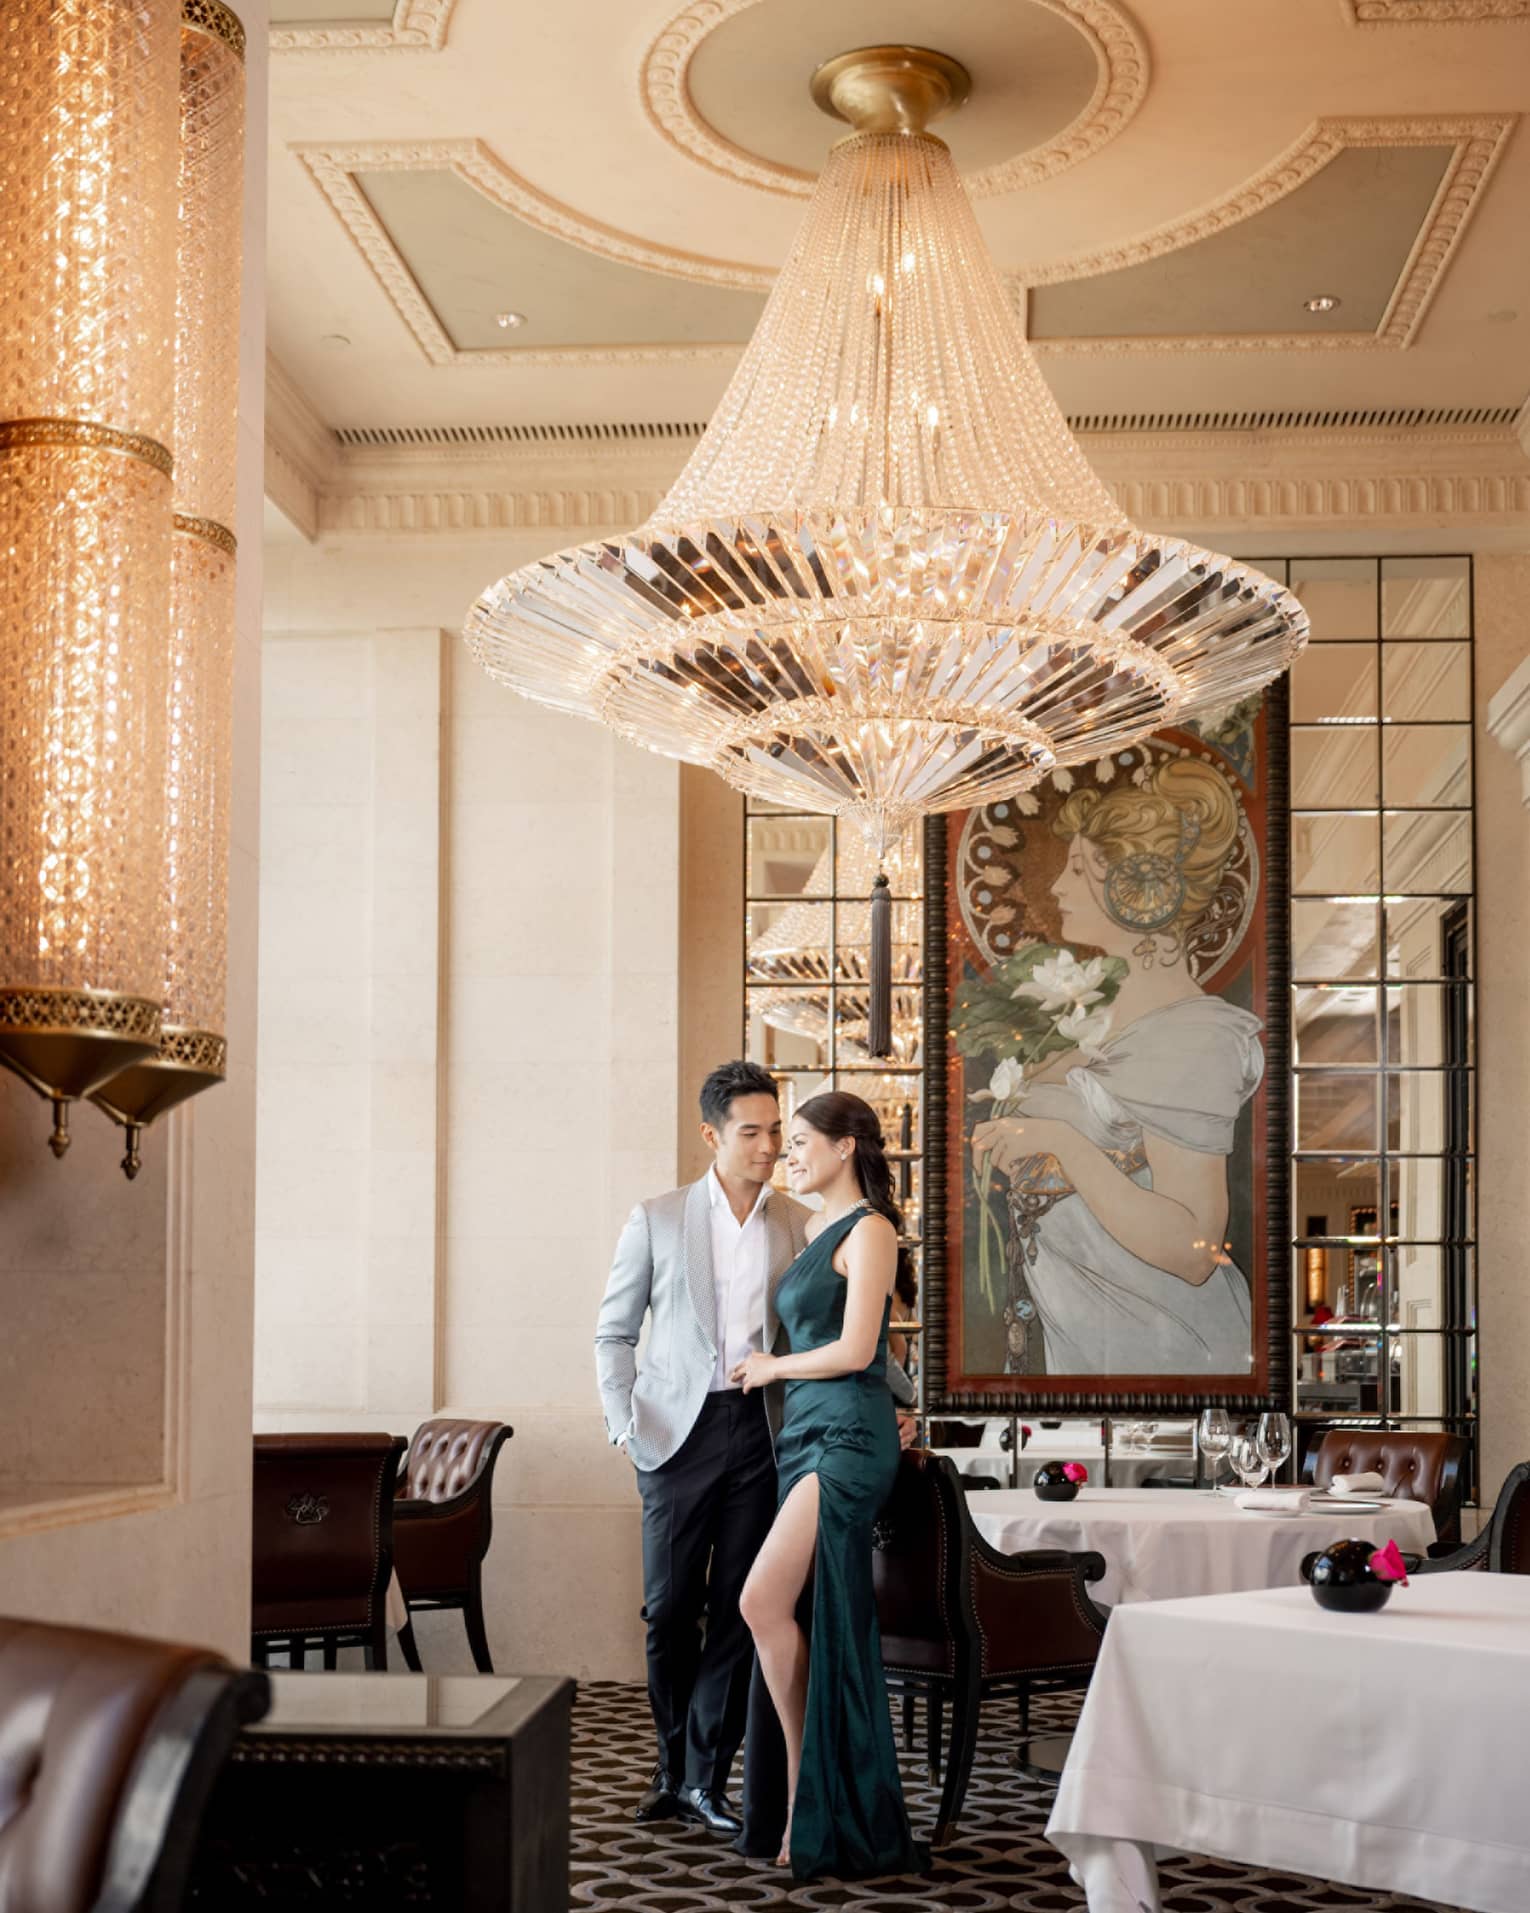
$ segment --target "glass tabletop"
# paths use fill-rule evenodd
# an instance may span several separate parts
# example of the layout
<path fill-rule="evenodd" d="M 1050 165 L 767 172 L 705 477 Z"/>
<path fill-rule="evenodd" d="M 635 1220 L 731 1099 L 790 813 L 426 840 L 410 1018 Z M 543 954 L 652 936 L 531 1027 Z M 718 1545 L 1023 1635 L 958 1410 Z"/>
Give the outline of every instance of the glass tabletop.
<path fill-rule="evenodd" d="M 271 1674 L 272 1706 L 266 1718 L 247 1731 L 288 1733 L 310 1730 L 340 1734 L 400 1730 L 414 1733 L 482 1731 L 502 1724 L 493 1718 L 516 1690 L 553 1684 L 499 1676 L 277 1671 Z"/>

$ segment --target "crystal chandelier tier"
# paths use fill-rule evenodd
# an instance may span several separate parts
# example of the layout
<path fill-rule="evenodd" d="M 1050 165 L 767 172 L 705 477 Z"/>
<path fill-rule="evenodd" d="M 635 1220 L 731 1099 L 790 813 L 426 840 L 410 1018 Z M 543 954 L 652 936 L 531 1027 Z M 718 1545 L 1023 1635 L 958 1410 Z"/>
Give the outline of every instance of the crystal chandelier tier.
<path fill-rule="evenodd" d="M 69 1105 L 128 1064 L 154 1054 L 161 1038 L 164 914 L 157 878 L 164 844 L 166 641 L 171 596 L 173 319 L 175 306 L 176 8 L 133 0 L 9 0 L 0 13 L 0 617 L 0 1061 L 54 1104 L 53 1151 L 67 1151 Z"/>
<path fill-rule="evenodd" d="M 141 1132 L 172 1108 L 223 1080 L 226 1072 L 225 1004 L 236 548 L 234 529 L 242 234 L 245 33 L 238 16 L 220 0 L 182 0 L 173 409 L 174 465 L 168 684 L 165 714 L 166 814 L 160 881 L 165 932 L 162 978 L 163 1021 L 157 1051 L 93 1091 L 91 1100 L 125 1128 L 127 1145 L 122 1166 L 130 1180 L 139 1172 Z"/>
<path fill-rule="evenodd" d="M 1087 761 L 1259 688 L 1287 668 L 1306 635 L 1305 613 L 1286 591 L 1246 565 L 1133 527 L 1090 469 L 1040 374 L 982 238 L 949 151 L 926 127 L 967 95 L 967 73 L 943 54 L 882 46 L 840 56 L 814 75 L 816 101 L 856 129 L 831 150 L 800 233 L 721 404 L 680 476 L 645 527 L 528 565 L 492 586 L 470 610 L 464 636 L 481 665 L 528 698 L 601 721 L 641 746 L 711 769 L 761 801 L 856 817 L 879 849 L 919 814 L 983 804 L 1023 790 L 1054 768 Z"/>

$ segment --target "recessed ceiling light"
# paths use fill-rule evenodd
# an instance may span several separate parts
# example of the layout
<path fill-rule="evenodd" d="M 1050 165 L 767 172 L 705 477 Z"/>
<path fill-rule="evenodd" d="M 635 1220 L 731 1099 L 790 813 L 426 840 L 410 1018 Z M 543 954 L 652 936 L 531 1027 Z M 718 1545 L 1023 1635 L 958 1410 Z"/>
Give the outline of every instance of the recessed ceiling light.
<path fill-rule="evenodd" d="M 1308 298 L 1304 303 L 1305 309 L 1311 313 L 1317 314 L 1330 312 L 1338 308 L 1342 302 L 1338 296 L 1321 294 Z"/>
<path fill-rule="evenodd" d="M 320 344 L 325 348 L 332 351 L 346 350 L 352 342 L 348 336 L 337 333 L 321 335 Z"/>
<path fill-rule="evenodd" d="M 525 315 L 515 311 L 503 311 L 495 314 L 495 322 L 501 329 L 518 329 L 526 323 Z"/>

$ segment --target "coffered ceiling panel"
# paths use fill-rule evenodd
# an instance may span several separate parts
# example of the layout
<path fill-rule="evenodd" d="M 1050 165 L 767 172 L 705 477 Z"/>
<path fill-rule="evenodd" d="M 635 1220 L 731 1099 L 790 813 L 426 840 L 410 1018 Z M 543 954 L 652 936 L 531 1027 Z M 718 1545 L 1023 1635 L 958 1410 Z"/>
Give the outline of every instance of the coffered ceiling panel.
<path fill-rule="evenodd" d="M 280 0 L 273 40 L 269 242 L 271 342 L 277 358 L 328 424 L 361 427 L 696 419 L 709 415 L 800 219 L 811 177 L 838 129 L 807 105 L 807 81 L 818 62 L 871 37 L 932 39 L 972 65 L 972 102 L 944 125 L 998 264 L 1030 295 L 1029 320 L 1056 394 L 1072 414 L 1517 406 L 1530 388 L 1530 147 L 1517 120 L 1530 106 L 1530 16 L 1388 9 L 1389 29 L 1341 0 L 995 0 L 606 0 L 562 0 L 558 7 L 471 0 L 317 0 Z M 493 325 L 496 311 L 524 312 L 528 324 L 508 334 Z M 1301 309 L 1317 293 L 1343 301 L 1327 316 Z"/>
<path fill-rule="evenodd" d="M 358 171 L 356 182 L 434 314 L 454 352 L 467 353 L 653 345 L 743 344 L 750 335 L 764 306 L 763 294 L 699 285 L 610 261 L 582 247 L 547 235 L 499 207 L 452 171 Z"/>
<path fill-rule="evenodd" d="M 1030 297 L 1030 335 L 1035 339 L 1237 336 L 1253 341 L 1293 336 L 1374 341 L 1422 233 L 1454 149 L 1450 145 L 1351 148 L 1340 152 L 1312 178 L 1258 214 L 1213 235 L 1124 270 L 1037 287 Z M 1309 312 L 1306 302 L 1316 296 L 1337 300 L 1332 308 Z"/>

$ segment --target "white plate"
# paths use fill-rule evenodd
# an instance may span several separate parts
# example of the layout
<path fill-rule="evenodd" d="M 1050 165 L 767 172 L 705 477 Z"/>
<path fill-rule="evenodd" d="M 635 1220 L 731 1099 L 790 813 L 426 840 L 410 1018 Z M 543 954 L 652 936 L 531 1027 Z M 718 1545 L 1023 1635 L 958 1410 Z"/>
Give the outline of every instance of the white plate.
<path fill-rule="evenodd" d="M 1342 1514 L 1347 1512 L 1370 1513 L 1385 1511 L 1389 1504 L 1383 1501 L 1350 1497 L 1335 1497 L 1327 1500 L 1315 1501 L 1309 1504 L 1315 1511 Z"/>
<path fill-rule="evenodd" d="M 1239 1509 L 1238 1512 L 1262 1516 L 1269 1516 L 1275 1518 L 1292 1518 L 1306 1511 L 1298 1505 L 1277 1507 L 1273 1506 L 1249 1509 Z"/>

